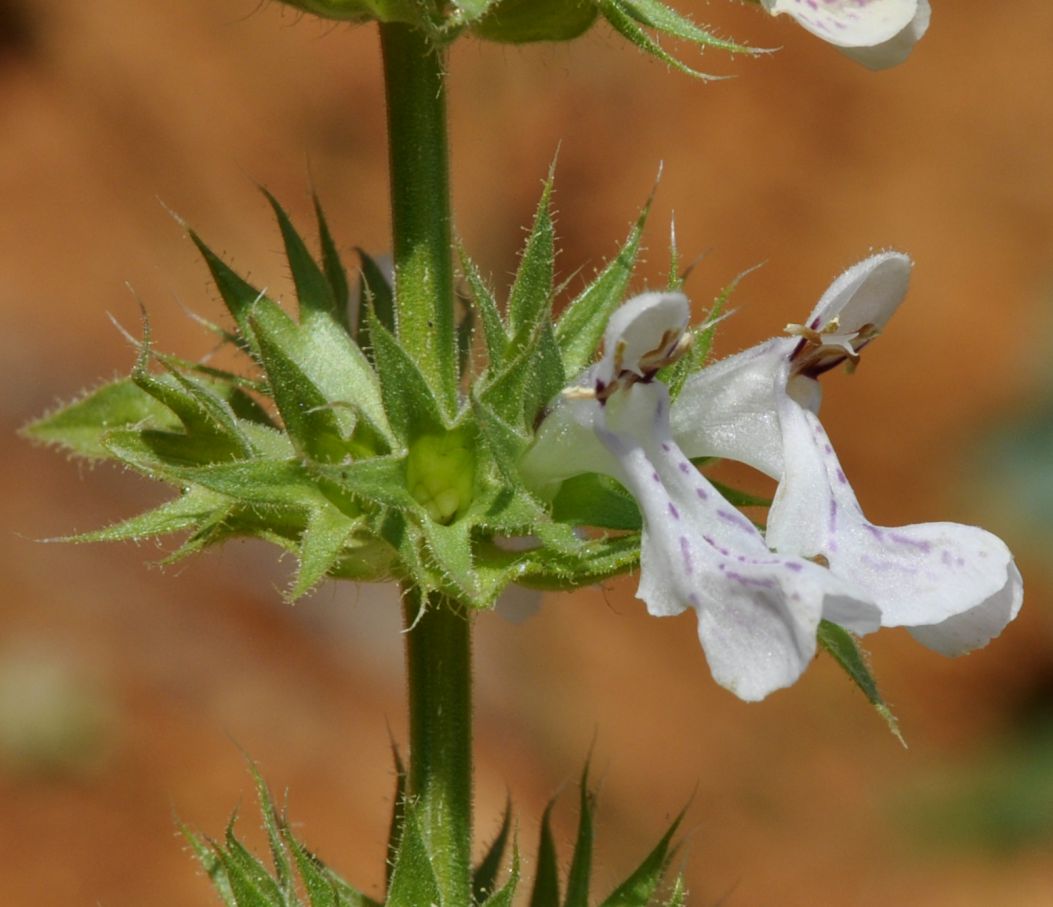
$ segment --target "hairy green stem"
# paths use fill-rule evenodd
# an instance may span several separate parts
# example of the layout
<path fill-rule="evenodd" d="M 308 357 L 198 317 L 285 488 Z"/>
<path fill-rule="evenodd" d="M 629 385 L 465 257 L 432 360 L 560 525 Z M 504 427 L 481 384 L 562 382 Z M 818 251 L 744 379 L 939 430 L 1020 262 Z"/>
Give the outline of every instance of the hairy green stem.
<path fill-rule="evenodd" d="M 405 24 L 391 23 L 380 25 L 386 92 L 398 336 L 404 348 L 418 364 L 448 415 L 454 411 L 457 393 L 456 349 L 444 60 L 444 53 L 432 45 L 425 33 Z"/>
<path fill-rule="evenodd" d="M 471 621 L 448 600 L 436 595 L 424 600 L 417 590 L 409 590 L 405 597 L 404 614 L 410 726 L 410 755 L 406 794 L 416 805 L 416 814 L 433 863 L 444 907 L 469 907 L 471 902 L 472 774 L 471 663 Z"/>

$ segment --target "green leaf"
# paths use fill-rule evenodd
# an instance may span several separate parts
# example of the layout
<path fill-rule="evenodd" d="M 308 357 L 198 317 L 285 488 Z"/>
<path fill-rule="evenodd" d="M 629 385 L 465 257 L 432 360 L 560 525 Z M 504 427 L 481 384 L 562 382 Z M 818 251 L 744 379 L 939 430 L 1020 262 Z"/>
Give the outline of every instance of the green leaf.
<path fill-rule="evenodd" d="M 556 326 L 556 333 L 566 374 L 575 376 L 590 363 L 599 346 L 610 316 L 623 300 L 637 260 L 642 234 L 654 197 L 653 190 L 617 255 L 601 272 L 565 309 Z"/>
<path fill-rule="evenodd" d="M 32 422 L 22 429 L 23 434 L 35 440 L 64 447 L 74 455 L 94 459 L 107 459 L 113 457 L 104 444 L 104 437 L 113 430 L 133 426 L 150 426 L 157 429 L 173 431 L 180 427 L 180 421 L 168 407 L 128 379 L 121 379 L 102 386 Z"/>
<path fill-rule="evenodd" d="M 474 901 L 481 904 L 494 890 L 495 882 L 504 854 L 511 829 L 511 802 L 506 800 L 501 826 L 497 834 L 480 863 L 474 870 L 472 884 Z"/>
<path fill-rule="evenodd" d="M 769 498 L 755 495 L 714 480 L 710 478 L 710 482 L 719 493 L 730 503 L 736 507 L 770 507 L 773 501 Z"/>
<path fill-rule="evenodd" d="M 295 229 L 286 213 L 271 193 L 264 189 L 263 193 L 271 205 L 278 221 L 293 279 L 299 306 L 300 322 L 305 325 L 320 319 L 337 323 L 347 330 L 346 309 L 339 311 L 330 281 L 312 256 L 302 238 Z"/>
<path fill-rule="evenodd" d="M 620 530 L 639 531 L 642 527 L 642 518 L 635 500 L 622 486 L 609 477 L 593 473 L 575 476 L 562 483 L 552 505 L 552 518 L 559 522 Z"/>
<path fill-rule="evenodd" d="M 685 814 L 681 812 L 674 820 L 662 838 L 635 871 L 602 902 L 600 907 L 647 907 L 656 893 L 669 864 L 672 839 Z"/>
<path fill-rule="evenodd" d="M 417 365 L 388 330 L 375 319 L 370 319 L 370 334 L 379 376 L 384 409 L 396 435 L 406 444 L 422 434 L 441 433 L 445 427 L 438 403 L 427 381 Z"/>
<path fill-rule="evenodd" d="M 818 642 L 835 660 L 863 693 L 878 713 L 886 722 L 892 734 L 906 747 L 906 743 L 900 731 L 897 720 L 882 697 L 866 662 L 866 655 L 851 634 L 840 626 L 829 621 L 822 620 L 818 630 Z"/>
<path fill-rule="evenodd" d="M 438 884 L 419 826 L 415 811 L 408 806 L 403 824 L 403 828 L 385 907 L 422 907 L 441 904 L 441 895 Z"/>
<path fill-rule="evenodd" d="M 553 290 L 554 253 L 554 228 L 551 216 L 550 204 L 554 175 L 551 168 L 537 208 L 531 231 L 523 250 L 508 301 L 508 314 L 513 350 L 523 346 L 533 334 L 551 306 Z"/>
<path fill-rule="evenodd" d="M 533 886 L 528 907 L 559 907 L 559 870 L 555 843 L 551 827 L 551 815 L 556 801 L 552 799 L 546 807 L 542 817 L 540 835 L 537 853 L 537 865 Z"/>
<path fill-rule="evenodd" d="M 487 352 L 489 369 L 496 370 L 501 367 L 507 352 L 510 341 L 497 306 L 496 300 L 492 291 L 483 280 L 476 265 L 469 257 L 463 247 L 459 245 L 459 252 L 462 271 L 467 281 L 473 305 L 480 315 Z"/>
<path fill-rule="evenodd" d="M 568 876 L 564 907 L 588 907 L 588 897 L 591 875 L 593 840 L 593 820 L 595 804 L 595 798 L 588 786 L 589 766 L 587 762 L 580 781 L 579 796 L 579 821 L 576 841 Z"/>

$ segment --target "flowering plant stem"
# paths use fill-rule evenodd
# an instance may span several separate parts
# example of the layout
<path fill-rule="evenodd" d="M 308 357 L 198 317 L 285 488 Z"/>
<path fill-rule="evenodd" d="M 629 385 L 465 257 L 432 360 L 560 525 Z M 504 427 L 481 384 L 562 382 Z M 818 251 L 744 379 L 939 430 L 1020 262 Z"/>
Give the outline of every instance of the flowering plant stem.
<path fill-rule="evenodd" d="M 454 301 L 444 59 L 443 51 L 434 47 L 423 32 L 405 24 L 380 24 L 386 94 L 398 336 L 406 352 L 417 362 L 443 407 L 449 412 L 455 408 L 457 385 L 454 319 Z"/>
<path fill-rule="evenodd" d="M 457 382 L 444 54 L 430 43 L 424 32 L 402 24 L 380 25 L 387 105 L 397 329 L 403 348 L 415 360 L 448 414 L 456 408 Z M 471 811 L 472 805 L 470 620 L 447 598 L 404 588 L 405 644 L 409 708 L 410 752 L 406 791 L 430 857 L 443 904 L 457 907 L 471 904 Z"/>
<path fill-rule="evenodd" d="M 425 603 L 417 590 L 410 590 L 405 600 L 405 643 L 409 705 L 410 757 L 406 789 L 407 798 L 414 805 L 444 905 L 471 905 L 472 770 L 471 681 L 471 622 L 446 599 L 433 597 Z M 420 606 L 427 606 L 424 614 L 418 618 Z"/>

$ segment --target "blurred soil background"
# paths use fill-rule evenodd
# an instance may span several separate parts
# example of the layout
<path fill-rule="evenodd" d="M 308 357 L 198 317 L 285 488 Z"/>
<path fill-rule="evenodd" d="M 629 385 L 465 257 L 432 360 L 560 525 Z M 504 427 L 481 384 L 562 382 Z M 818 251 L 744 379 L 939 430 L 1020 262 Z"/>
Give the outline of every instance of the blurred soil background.
<path fill-rule="evenodd" d="M 1053 6 L 1046 0 L 936 2 L 932 29 L 905 67 L 872 75 L 793 26 L 731 2 L 678 4 L 718 30 L 783 52 L 751 61 L 706 54 L 700 65 L 734 80 L 703 85 L 647 60 L 600 26 L 584 41 L 519 49 L 463 41 L 451 59 L 453 174 L 458 230 L 486 273 L 504 288 L 555 149 L 562 274 L 576 286 L 615 249 L 665 162 L 637 287 L 664 280 L 671 212 L 684 258 L 708 252 L 687 283 L 699 317 L 721 286 L 746 267 L 766 261 L 738 290 L 716 351 L 729 354 L 802 319 L 831 277 L 875 248 L 904 248 L 917 260 L 910 298 L 854 376 L 829 376 L 823 417 L 870 518 L 889 525 L 943 518 L 984 524 L 1011 542 L 1028 584 L 1025 613 L 994 645 L 962 660 L 946 661 L 894 631 L 869 639 L 874 667 L 911 746 L 905 751 L 826 657 L 796 686 L 754 706 L 743 704 L 711 682 L 691 618 L 647 619 L 629 578 L 575 595 L 552 595 L 522 624 L 487 614 L 477 620 L 478 826 L 481 841 L 496 832 L 506 791 L 515 799 L 522 846 L 532 852 L 541 810 L 562 789 L 556 824 L 569 845 L 575 819 L 573 784 L 590 749 L 601 790 L 597 895 L 647 851 L 689 799 L 684 861 L 695 905 L 1053 905 L 1053 620 L 1049 550 L 1053 504 L 1053 100 Z M 309 231 L 311 185 L 318 189 L 343 250 L 388 248 L 382 91 L 375 31 L 328 26 L 254 0 L 149 3 L 0 0 L 0 399 L 4 532 L 0 605 L 0 904 L 201 906 L 217 902 L 177 834 L 175 817 L 216 836 L 240 806 L 239 830 L 260 844 L 244 752 L 288 803 L 303 838 L 349 879 L 378 894 L 393 776 L 388 739 L 405 740 L 398 607 L 391 590 L 329 585 L 292 607 L 280 599 L 293 566 L 263 544 L 239 543 L 164 571 L 149 566 L 165 553 L 152 547 L 44 545 L 35 540 L 105 525 L 162 499 L 164 491 L 107 467 L 89 468 L 15 438 L 15 429 L 61 400 L 130 368 L 134 354 L 107 316 L 136 332 L 143 300 L 159 347 L 191 358 L 210 354 L 211 343 L 186 310 L 220 320 L 220 304 L 170 208 L 271 291 L 290 295 L 277 232 L 256 184 L 270 188 Z"/>

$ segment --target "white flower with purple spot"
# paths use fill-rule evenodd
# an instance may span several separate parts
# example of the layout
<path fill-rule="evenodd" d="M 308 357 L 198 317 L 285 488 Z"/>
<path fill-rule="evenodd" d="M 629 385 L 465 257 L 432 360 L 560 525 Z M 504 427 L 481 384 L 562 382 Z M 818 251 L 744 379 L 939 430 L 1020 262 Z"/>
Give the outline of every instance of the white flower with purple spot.
<path fill-rule="evenodd" d="M 929 0 L 760 0 L 763 7 L 773 15 L 787 14 L 809 31 L 867 67 L 876 70 L 891 67 L 903 62 L 928 28 L 931 14 Z"/>
<path fill-rule="evenodd" d="M 1022 579 L 1009 550 L 999 538 L 977 527 L 941 522 L 892 528 L 878 527 L 867 521 L 817 415 L 821 398 L 818 376 L 842 362 L 855 363 L 862 348 L 876 336 L 905 296 L 911 268 L 909 258 L 889 251 L 857 263 L 833 282 L 804 324 L 787 326 L 788 336 L 775 338 L 691 375 L 672 409 L 672 427 L 678 442 L 690 457 L 715 456 L 744 461 L 780 482 L 768 518 L 766 542 L 775 552 L 823 560 L 863 598 L 879 606 L 882 626 L 905 626 L 923 644 L 943 654 L 956 655 L 987 644 L 1018 614 L 1023 599 Z"/>
<path fill-rule="evenodd" d="M 583 472 L 600 472 L 617 478 L 635 497 L 643 517 L 639 595 L 652 615 L 667 616 L 693 609 L 697 615 L 699 637 L 716 680 L 745 700 L 758 700 L 796 680 L 815 655 L 818 622 L 825 616 L 860 634 L 878 628 L 878 608 L 854 593 L 851 583 L 804 557 L 771 552 L 762 534 L 697 471 L 674 440 L 670 429 L 668 389 L 653 376 L 683 352 L 690 307 L 685 297 L 676 293 L 648 293 L 630 300 L 613 315 L 606 331 L 604 358 L 584 375 L 579 385 L 565 390 L 547 417 L 521 465 L 529 482 L 541 489 Z"/>

